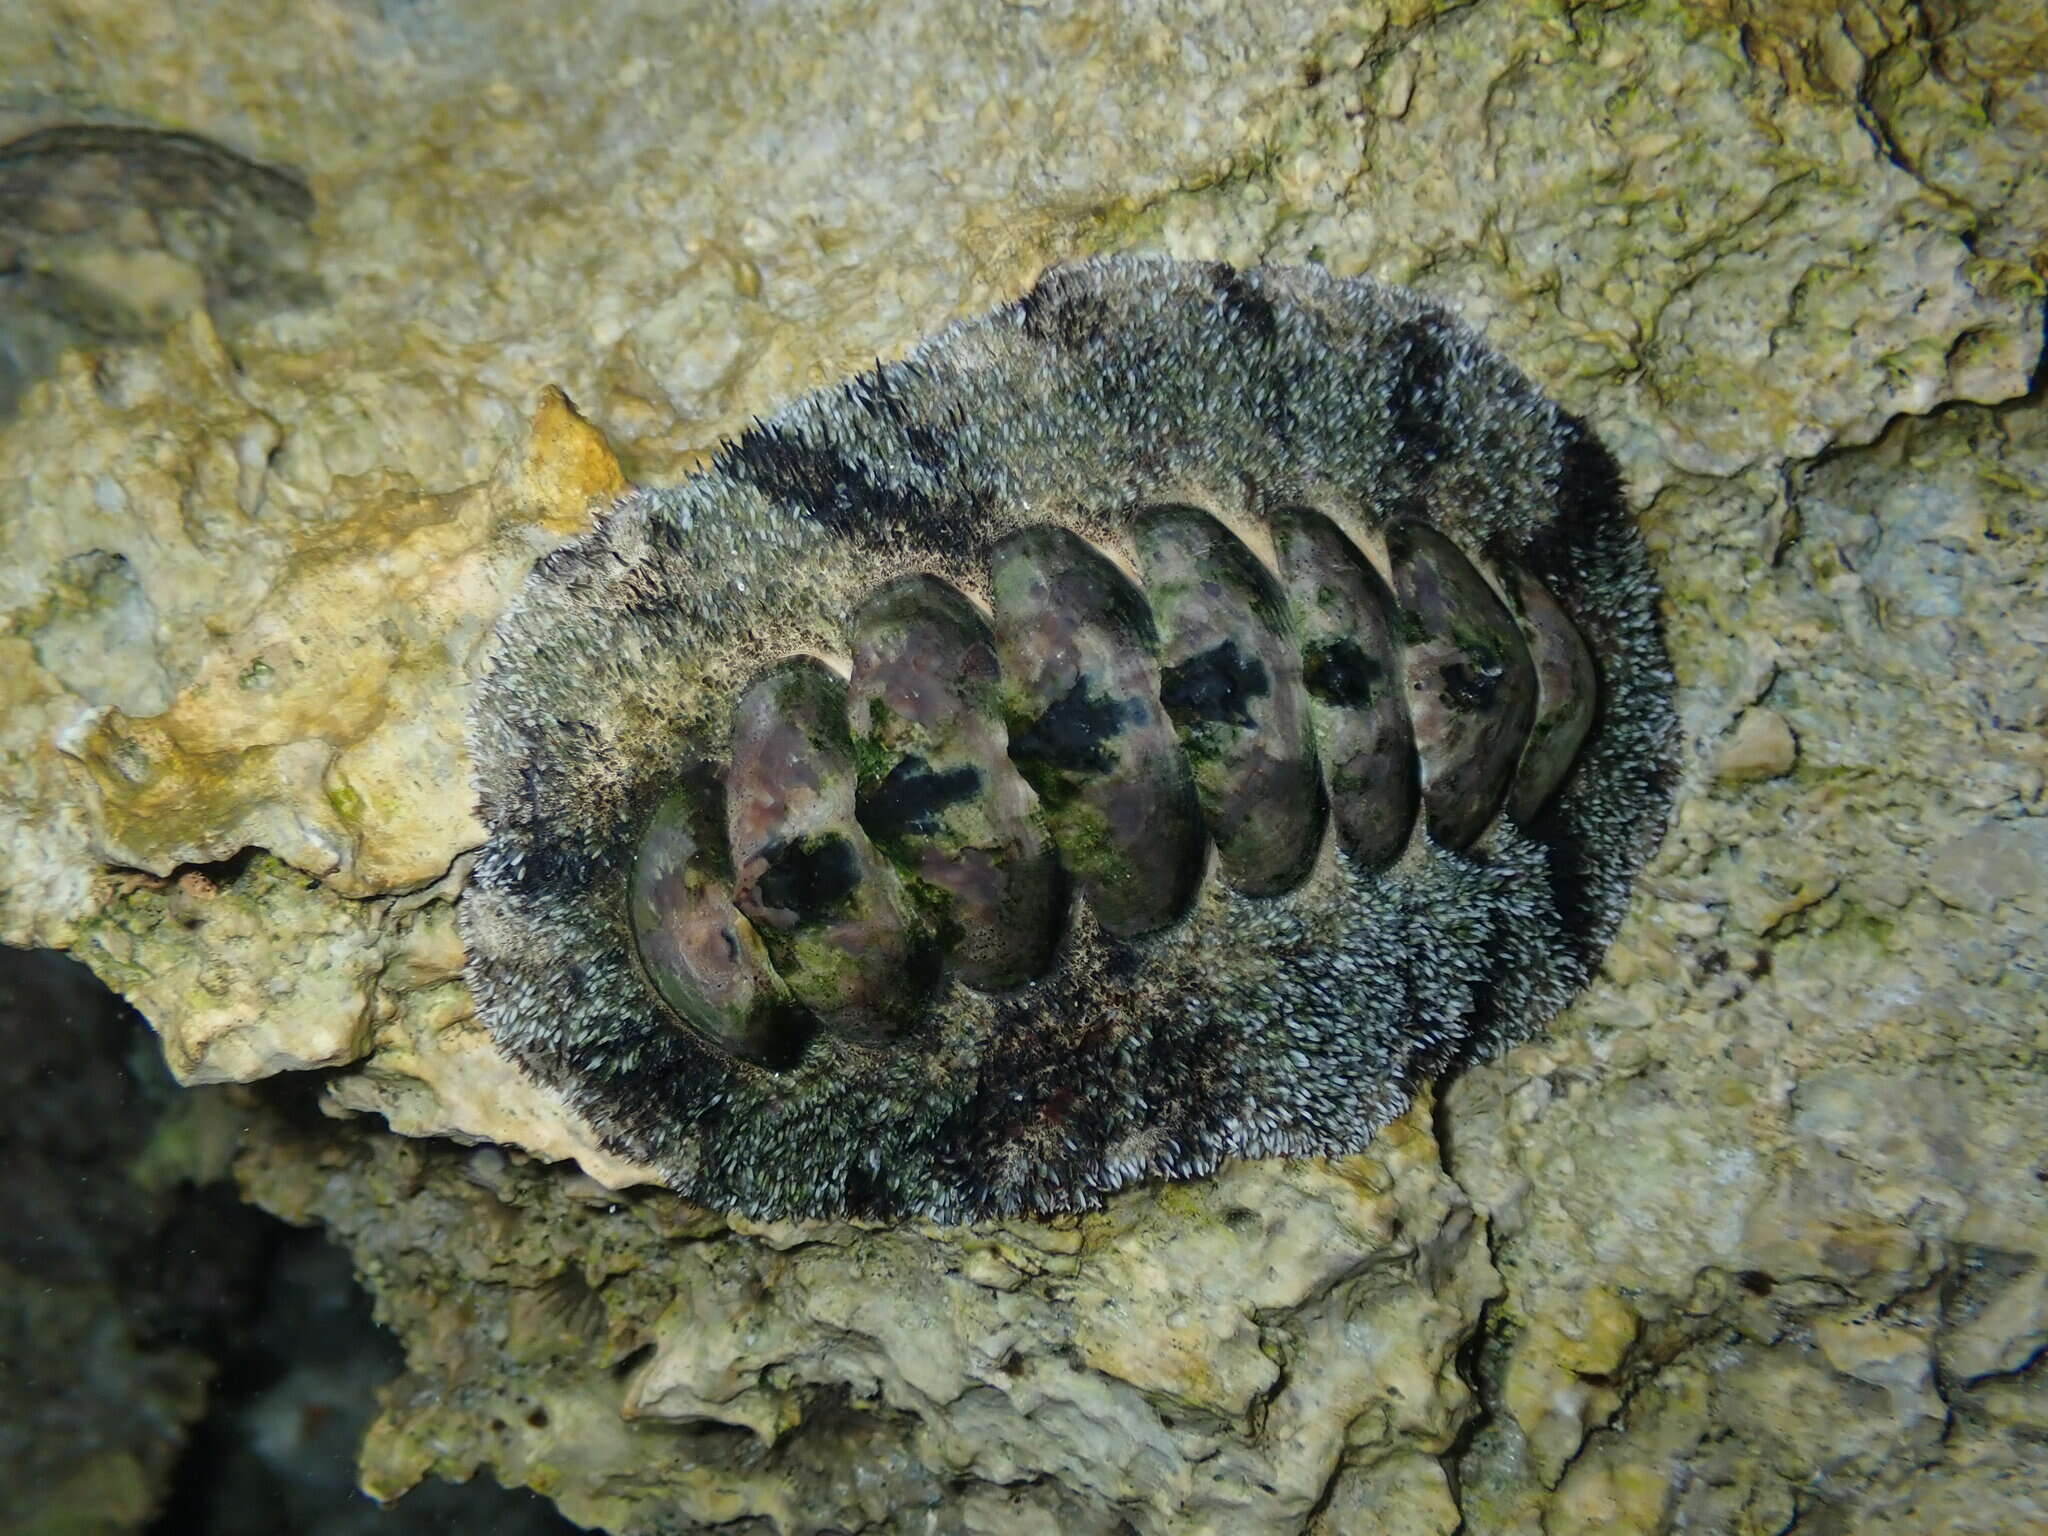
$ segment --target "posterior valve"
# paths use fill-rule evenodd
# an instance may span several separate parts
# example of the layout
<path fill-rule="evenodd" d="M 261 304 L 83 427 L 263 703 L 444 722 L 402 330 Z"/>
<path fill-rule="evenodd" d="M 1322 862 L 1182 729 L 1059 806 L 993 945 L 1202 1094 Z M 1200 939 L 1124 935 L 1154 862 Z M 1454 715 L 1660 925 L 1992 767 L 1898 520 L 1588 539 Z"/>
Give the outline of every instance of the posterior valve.
<path fill-rule="evenodd" d="M 1384 573 L 1333 520 L 1306 506 L 1270 518 L 1276 573 L 1215 516 L 1189 505 L 1148 508 L 1133 524 L 1142 588 L 1105 554 L 1063 527 L 1029 526 L 993 547 L 988 612 L 933 575 L 901 576 L 871 593 L 852 616 L 850 679 L 805 655 L 770 666 L 736 700 L 727 762 L 684 763 L 642 835 L 631 879 L 629 910 L 641 961 L 663 999 L 694 1029 L 738 1055 L 772 1068 L 793 1063 L 815 1030 L 881 1046 L 915 1029 L 943 975 L 986 992 L 1020 987 L 1049 970 L 1076 898 L 1113 939 L 1135 939 L 1173 925 L 1191 906 L 1213 843 L 1218 877 L 1246 897 L 1282 896 L 1308 877 L 1330 822 L 1343 854 L 1364 870 L 1382 869 L 1408 849 L 1418 821 L 1439 847 L 1465 849 L 1501 814 L 1526 824 L 1565 779 L 1591 724 L 1598 688 L 1592 655 L 1558 601 L 1524 570 L 1497 565 L 1492 582 L 1440 531 L 1412 521 L 1384 529 Z"/>

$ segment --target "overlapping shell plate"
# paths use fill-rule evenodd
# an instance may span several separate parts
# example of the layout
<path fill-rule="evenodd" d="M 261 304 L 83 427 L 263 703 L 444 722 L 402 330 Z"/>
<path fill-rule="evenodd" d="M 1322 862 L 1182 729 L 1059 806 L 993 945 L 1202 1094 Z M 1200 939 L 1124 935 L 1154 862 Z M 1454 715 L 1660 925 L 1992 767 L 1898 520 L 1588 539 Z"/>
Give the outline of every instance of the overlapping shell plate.
<path fill-rule="evenodd" d="M 1338 1152 L 1360 1147 L 1430 1073 L 1538 1026 L 1585 981 L 1664 814 L 1671 718 L 1651 582 L 1605 450 L 1467 330 L 1412 295 L 1315 272 L 1115 259 L 1052 271 L 1022 301 L 946 331 L 902 361 L 798 402 L 729 446 L 701 478 L 627 499 L 593 535 L 543 561 L 507 620 L 474 716 L 482 814 L 492 834 L 463 907 L 473 992 L 500 1045 L 684 1194 L 756 1215 L 915 1214 L 947 1219 L 1084 1207 L 1133 1179 L 1201 1175 L 1225 1157 Z"/>

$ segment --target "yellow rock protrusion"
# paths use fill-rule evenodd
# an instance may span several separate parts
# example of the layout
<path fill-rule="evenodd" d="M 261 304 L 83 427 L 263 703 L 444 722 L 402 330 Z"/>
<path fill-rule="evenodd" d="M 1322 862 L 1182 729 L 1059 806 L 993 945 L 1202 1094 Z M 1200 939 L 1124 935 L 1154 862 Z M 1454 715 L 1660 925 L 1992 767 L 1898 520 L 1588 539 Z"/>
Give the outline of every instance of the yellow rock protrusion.
<path fill-rule="evenodd" d="M 529 427 L 529 435 L 507 481 L 507 488 L 517 502 L 538 512 L 537 523 L 549 533 L 569 536 L 588 529 L 594 509 L 623 495 L 630 488 L 614 452 L 603 433 L 580 414 L 564 391 L 551 385 L 541 393 Z"/>

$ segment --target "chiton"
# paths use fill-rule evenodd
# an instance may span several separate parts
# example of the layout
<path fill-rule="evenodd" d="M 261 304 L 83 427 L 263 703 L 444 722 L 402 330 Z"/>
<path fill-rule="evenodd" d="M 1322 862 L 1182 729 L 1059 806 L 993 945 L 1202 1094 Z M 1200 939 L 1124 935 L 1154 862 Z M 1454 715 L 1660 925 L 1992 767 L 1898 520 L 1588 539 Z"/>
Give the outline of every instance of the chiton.
<path fill-rule="evenodd" d="M 1447 313 L 1402 290 L 1295 269 L 1114 258 L 1053 269 L 1021 300 L 946 330 L 898 361 L 797 401 L 723 448 L 702 476 L 625 498 L 590 535 L 543 558 L 505 620 L 472 719 L 484 846 L 461 909 L 477 1008 L 500 1046 L 628 1155 L 695 1200 L 760 1217 L 852 1215 L 956 1220 L 1084 1208 L 1136 1180 L 1204 1175 L 1226 1158 L 1356 1151 L 1434 1074 L 1538 1028 L 1585 983 L 1666 814 L 1673 719 L 1653 581 L 1611 459 L 1593 435 Z"/>

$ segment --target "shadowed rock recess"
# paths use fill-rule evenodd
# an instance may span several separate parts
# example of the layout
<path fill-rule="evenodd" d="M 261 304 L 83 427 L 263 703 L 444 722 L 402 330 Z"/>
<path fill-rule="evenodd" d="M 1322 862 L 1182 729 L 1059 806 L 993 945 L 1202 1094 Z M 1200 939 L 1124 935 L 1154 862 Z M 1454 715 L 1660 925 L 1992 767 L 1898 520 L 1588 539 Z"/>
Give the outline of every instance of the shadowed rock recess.
<path fill-rule="evenodd" d="M 782 9 L 460 0 L 324 8 L 212 0 L 199 26 L 114 3 L 0 12 L 0 939 L 73 952 L 147 1017 L 181 1083 L 230 1083 L 244 1194 L 341 1240 L 405 1354 L 359 1453 L 376 1496 L 481 1473 L 542 1491 L 576 1522 L 621 1533 L 903 1533 L 1992 1536 L 2048 1527 L 2048 1112 L 2039 967 L 2048 921 L 2048 419 L 2040 383 L 2048 231 L 2048 16 L 2035 0 L 1288 4 L 794 0 Z M 1675 727 L 1661 842 L 1553 838 L 1605 792 L 1634 671 L 1612 628 L 1623 611 L 1660 629 Z M 1543 541 L 1568 418 L 1613 461 L 1643 583 L 1626 604 Z M 1326 390 L 1267 389 L 1275 349 L 1320 357 L 1352 279 L 1384 284 L 1387 334 Z M 1050 269 L 1133 253 L 1183 264 L 1151 303 Z M 111 1485 L 87 1440 L 39 1435 L 38 1490 Z M 1345 913 L 1355 954 L 1418 961 L 1301 985 Z M 159 1447 L 107 1504 L 142 1531 L 166 1470 Z M 537 914 L 504 854 L 516 841 L 561 928 L 494 945 Z M 1553 933 L 1463 921 L 1536 892 Z M 1641 868 L 1558 883 L 1569 848 Z M 125 1337 L 69 1305 L 51 1340 Z M 1460 992 L 1417 1033 L 1416 985 Z M 517 707 L 521 674 L 555 679 L 546 710 Z"/>

